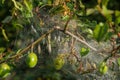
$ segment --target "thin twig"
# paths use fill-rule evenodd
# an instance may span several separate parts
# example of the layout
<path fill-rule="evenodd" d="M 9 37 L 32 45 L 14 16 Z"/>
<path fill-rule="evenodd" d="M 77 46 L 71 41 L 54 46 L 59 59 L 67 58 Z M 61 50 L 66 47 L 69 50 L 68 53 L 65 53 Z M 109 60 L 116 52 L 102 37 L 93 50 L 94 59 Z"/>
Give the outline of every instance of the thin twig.
<path fill-rule="evenodd" d="M 68 31 L 64 32 L 65 31 L 58 26 L 55 27 L 55 28 L 65 33 L 66 34 L 71 36 L 77 40 L 90 48 L 95 51 L 97 51 L 94 47 L 90 46 L 87 42 L 81 39 L 75 35 Z"/>

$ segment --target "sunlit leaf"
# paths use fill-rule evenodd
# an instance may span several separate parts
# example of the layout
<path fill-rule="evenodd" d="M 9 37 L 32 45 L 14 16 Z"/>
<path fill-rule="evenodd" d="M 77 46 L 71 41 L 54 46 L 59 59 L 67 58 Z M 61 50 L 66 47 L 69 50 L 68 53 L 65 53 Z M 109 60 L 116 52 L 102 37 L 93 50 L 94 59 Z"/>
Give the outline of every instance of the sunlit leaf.
<path fill-rule="evenodd" d="M 116 18 L 117 17 L 120 16 L 120 11 L 116 10 L 115 13 Z"/>
<path fill-rule="evenodd" d="M 24 4 L 25 4 L 29 12 L 30 11 L 31 12 L 33 8 L 32 3 L 30 1 L 26 0 L 24 0 Z"/>
<path fill-rule="evenodd" d="M 14 0 L 12 0 L 14 4 L 15 8 L 16 8 L 21 11 L 23 10 L 23 5 L 21 3 Z"/>
<path fill-rule="evenodd" d="M 24 3 L 26 7 L 22 12 L 22 15 L 26 18 L 34 17 L 33 16 L 32 10 L 33 8 L 32 2 L 31 2 L 28 0 L 24 0 Z"/>
<path fill-rule="evenodd" d="M 38 6 L 42 6 L 43 4 L 43 2 L 39 2 Z"/>
<path fill-rule="evenodd" d="M 13 23 L 13 26 L 16 28 L 23 28 L 23 25 L 22 25 L 18 23 Z"/>
<path fill-rule="evenodd" d="M 0 47 L 0 53 L 4 52 L 5 50 L 5 48 L 4 47 Z"/>
<path fill-rule="evenodd" d="M 63 20 L 67 21 L 69 19 L 69 15 L 66 15 L 62 17 L 62 21 Z"/>
<path fill-rule="evenodd" d="M 48 4 L 51 5 L 52 4 L 52 0 L 48 0 Z"/>
<path fill-rule="evenodd" d="M 120 58 L 119 59 L 118 57 L 117 62 L 120 67 Z"/>
<path fill-rule="evenodd" d="M 22 49 L 18 49 L 20 50 L 17 50 L 16 54 L 19 54 Z"/>
<path fill-rule="evenodd" d="M 2 4 L 4 4 L 5 0 L 2 0 Z"/>
<path fill-rule="evenodd" d="M 107 9 L 107 7 L 103 5 L 102 8 L 102 13 L 106 18 L 108 21 L 112 21 L 112 15 L 114 12 L 114 11 Z"/>
<path fill-rule="evenodd" d="M 86 14 L 87 16 L 93 14 L 95 11 L 95 9 L 91 8 L 93 9 L 88 9 L 86 10 Z"/>
<path fill-rule="evenodd" d="M 108 2 L 110 1 L 108 0 L 102 0 L 102 5 L 107 6 Z"/>
<path fill-rule="evenodd" d="M 116 22 L 118 25 L 120 22 L 120 17 L 117 17 Z"/>
<path fill-rule="evenodd" d="M 108 21 L 112 21 L 112 15 L 110 14 L 109 14 L 105 15 L 105 16 Z"/>
<path fill-rule="evenodd" d="M 102 6 L 102 13 L 105 15 L 114 13 L 114 11 L 107 9 L 107 7 L 106 6 Z"/>
<path fill-rule="evenodd" d="M 8 36 L 6 34 L 5 29 L 2 28 L 2 34 L 7 42 L 8 40 L 9 42 Z"/>
<path fill-rule="evenodd" d="M 80 54 L 82 57 L 87 55 L 88 54 L 90 49 L 88 48 L 86 48 L 82 47 L 80 51 Z"/>
<path fill-rule="evenodd" d="M 85 32 L 91 35 L 93 35 L 93 31 L 89 28 L 88 28 L 84 30 L 86 31 Z"/>
<path fill-rule="evenodd" d="M 32 11 L 27 10 L 23 10 L 25 11 L 22 11 L 22 15 L 26 18 L 34 17 L 33 16 L 33 15 Z"/>
<path fill-rule="evenodd" d="M 118 25 L 120 22 L 120 11 L 115 11 L 116 21 L 115 21 Z"/>

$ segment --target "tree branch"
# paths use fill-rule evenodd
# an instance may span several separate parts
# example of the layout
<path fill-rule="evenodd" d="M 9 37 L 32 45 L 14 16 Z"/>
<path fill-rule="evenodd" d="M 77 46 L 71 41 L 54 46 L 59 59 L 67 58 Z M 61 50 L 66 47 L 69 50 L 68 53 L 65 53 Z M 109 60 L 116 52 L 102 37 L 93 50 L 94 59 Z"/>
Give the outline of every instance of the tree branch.
<path fill-rule="evenodd" d="M 34 46 L 40 42 L 41 41 L 47 36 L 55 30 L 53 27 L 52 29 L 51 29 L 44 34 L 39 38 L 31 44 L 29 45 L 18 53 L 18 54 L 15 55 L 10 57 L 10 58 L 5 59 L 7 60 L 1 60 L 0 63 L 7 61 L 11 59 L 13 59 L 17 57 L 20 57 L 18 56 L 24 53 L 28 50 L 33 46 Z"/>
<path fill-rule="evenodd" d="M 13 59 L 20 56 L 20 55 L 24 53 L 31 48 L 31 47 L 36 45 L 41 41 L 47 36 L 55 30 L 57 30 L 61 31 L 65 33 L 66 34 L 71 36 L 80 42 L 84 44 L 90 48 L 95 51 L 98 51 L 93 47 L 91 46 L 86 42 L 75 35 L 68 31 L 66 31 L 64 32 L 64 30 L 65 29 L 61 29 L 59 26 L 55 26 L 55 27 L 51 29 L 48 31 L 35 41 L 22 50 L 17 54 L 12 56 L 11 57 L 6 59 L 7 60 L 1 60 L 0 63 L 7 61 L 11 59 Z"/>
<path fill-rule="evenodd" d="M 13 56 L 10 58 L 14 58 L 25 52 L 31 48 L 31 47 L 36 45 L 37 44 L 41 41 L 44 39 L 42 38 L 44 38 L 50 34 L 50 33 L 54 31 L 54 28 L 51 29 L 44 34 L 34 42 L 33 43 L 29 45 L 21 51 L 20 50 L 20 54 L 19 52 L 18 55 Z"/>

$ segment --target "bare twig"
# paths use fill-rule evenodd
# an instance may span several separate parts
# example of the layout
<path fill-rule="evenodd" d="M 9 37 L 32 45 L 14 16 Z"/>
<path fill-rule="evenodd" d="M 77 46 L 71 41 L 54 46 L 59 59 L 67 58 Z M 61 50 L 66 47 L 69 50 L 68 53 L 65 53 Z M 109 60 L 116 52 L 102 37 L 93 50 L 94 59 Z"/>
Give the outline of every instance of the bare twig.
<path fill-rule="evenodd" d="M 94 47 L 90 46 L 87 42 L 81 39 L 75 35 L 68 31 L 67 31 L 64 33 L 71 36 L 80 42 L 84 44 L 90 48 L 95 51 L 97 51 Z M 65 31 L 58 26 L 55 27 L 55 28 L 63 32 Z"/>
<path fill-rule="evenodd" d="M 48 47 L 48 51 L 50 54 L 52 50 L 51 47 L 51 34 L 49 34 L 47 38 L 48 42 L 47 47 Z"/>

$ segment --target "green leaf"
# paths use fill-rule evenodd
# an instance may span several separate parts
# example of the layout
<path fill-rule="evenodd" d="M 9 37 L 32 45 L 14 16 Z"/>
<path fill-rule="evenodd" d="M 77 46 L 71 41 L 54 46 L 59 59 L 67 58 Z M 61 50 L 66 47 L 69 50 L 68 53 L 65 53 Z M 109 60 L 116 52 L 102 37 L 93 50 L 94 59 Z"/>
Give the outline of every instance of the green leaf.
<path fill-rule="evenodd" d="M 52 0 L 48 0 L 47 4 L 48 3 L 50 6 L 52 4 Z"/>
<path fill-rule="evenodd" d="M 69 15 L 64 15 L 66 16 L 62 16 L 62 20 L 67 21 L 69 19 Z"/>
<path fill-rule="evenodd" d="M 92 29 L 88 28 L 84 30 L 86 31 L 85 32 L 91 35 L 93 35 L 93 33 Z"/>
<path fill-rule="evenodd" d="M 0 47 L 0 53 L 2 53 L 6 50 L 5 49 L 4 47 Z"/>
<path fill-rule="evenodd" d="M 115 13 L 116 21 L 115 19 L 116 24 L 119 24 L 120 22 L 120 11 L 115 11 Z"/>
<path fill-rule="evenodd" d="M 119 59 L 118 57 L 117 62 L 120 67 L 120 58 Z"/>
<path fill-rule="evenodd" d="M 15 23 L 14 21 L 13 26 L 14 27 L 19 29 L 24 27 L 22 26 L 24 25 L 17 23 Z"/>
<path fill-rule="evenodd" d="M 7 42 L 8 40 L 9 42 L 8 36 L 6 34 L 5 29 L 2 28 L 2 34 Z"/>
<path fill-rule="evenodd" d="M 22 49 L 18 49 L 20 50 L 17 50 L 16 54 L 19 54 L 20 53 Z"/>
<path fill-rule="evenodd" d="M 104 40 L 104 39 L 108 33 L 108 29 L 109 29 L 108 25 L 103 23 L 99 23 L 98 26 L 97 24 L 93 32 L 93 37 L 99 42 L 103 40 Z"/>
<path fill-rule="evenodd" d="M 22 12 L 22 13 L 25 18 L 29 18 L 34 16 L 33 15 L 32 11 L 33 7 L 32 2 L 29 1 L 31 0 L 24 0 L 24 3 L 26 7 Z"/>
<path fill-rule="evenodd" d="M 107 6 L 108 2 L 110 1 L 108 0 L 102 0 L 102 5 Z"/>
<path fill-rule="evenodd" d="M 5 0 L 2 0 L 2 4 L 4 4 Z"/>
<path fill-rule="evenodd" d="M 56 6 L 51 9 L 50 9 L 49 13 L 55 15 L 55 14 L 63 12 L 64 10 L 63 6 L 59 5 Z"/>
<path fill-rule="evenodd" d="M 90 49 L 88 48 L 86 48 L 82 47 L 80 51 L 80 54 L 82 57 L 87 55 L 88 54 Z"/>
<path fill-rule="evenodd" d="M 14 3 L 15 8 L 16 8 L 21 11 L 23 10 L 23 5 L 21 3 L 14 0 L 11 1 Z"/>
<path fill-rule="evenodd" d="M 30 1 L 26 0 L 24 0 L 24 4 L 26 5 L 28 11 L 31 12 L 33 8 L 32 3 Z"/>
<path fill-rule="evenodd" d="M 40 1 L 38 5 L 38 6 L 42 6 L 43 4 L 44 3 Z"/>
<path fill-rule="evenodd" d="M 116 23 L 119 24 L 120 22 L 120 17 L 117 17 L 116 19 Z"/>
<path fill-rule="evenodd" d="M 102 15 L 103 13 L 105 17 L 106 17 L 108 21 L 112 21 L 112 14 L 115 12 L 112 10 L 107 9 L 107 7 L 103 5 L 102 8 Z"/>
<path fill-rule="evenodd" d="M 105 15 L 114 13 L 114 11 L 107 9 L 107 7 L 106 6 L 102 6 L 102 13 Z"/>
<path fill-rule="evenodd" d="M 86 14 L 87 16 L 93 14 L 96 10 L 92 8 L 88 9 L 86 9 Z"/>
<path fill-rule="evenodd" d="M 120 17 L 120 11 L 116 10 L 115 12 L 115 16 L 118 17 Z"/>
<path fill-rule="evenodd" d="M 32 11 L 26 10 L 24 10 L 23 9 L 22 14 L 25 18 L 29 18 L 34 16 L 33 15 Z"/>
<path fill-rule="evenodd" d="M 110 39 L 113 34 L 112 32 L 108 32 L 107 34 L 106 32 L 106 36 L 104 38 L 105 41 L 109 39 Z"/>
<path fill-rule="evenodd" d="M 74 4 L 70 2 L 69 1 L 66 5 L 71 9 L 69 10 L 73 10 L 74 6 Z"/>

